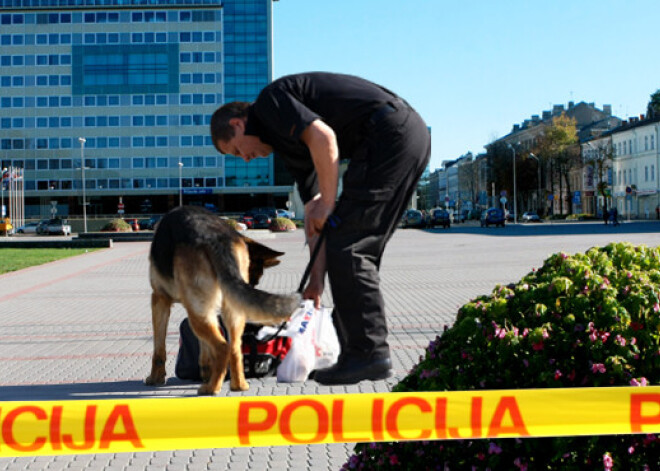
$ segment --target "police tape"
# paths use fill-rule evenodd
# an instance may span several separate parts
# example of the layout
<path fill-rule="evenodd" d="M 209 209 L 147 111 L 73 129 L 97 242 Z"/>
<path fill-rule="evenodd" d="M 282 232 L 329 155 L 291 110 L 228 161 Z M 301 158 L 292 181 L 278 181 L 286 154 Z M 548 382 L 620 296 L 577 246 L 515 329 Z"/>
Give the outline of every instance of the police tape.
<path fill-rule="evenodd" d="M 167 450 L 413 440 L 563 436 L 650 433 L 660 433 L 660 386 L 641 387 L 505 390 L 410 393 L 342 394 L 334 395 L 246 397 L 147 398 L 120 400 L 96 400 L 0 402 L 0 457 L 155 451 Z"/>

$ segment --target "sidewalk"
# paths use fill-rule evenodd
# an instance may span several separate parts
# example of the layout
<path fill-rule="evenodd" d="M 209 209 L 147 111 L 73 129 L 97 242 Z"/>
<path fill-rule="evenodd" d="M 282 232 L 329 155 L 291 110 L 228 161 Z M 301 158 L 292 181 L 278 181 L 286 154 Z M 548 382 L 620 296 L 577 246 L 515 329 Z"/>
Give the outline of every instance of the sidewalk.
<path fill-rule="evenodd" d="M 150 369 L 152 342 L 147 242 L 115 243 L 114 247 L 0 276 L 0 401 L 21 400 L 59 400 L 140 397 L 195 396 L 197 385 L 172 378 L 178 343 L 178 326 L 185 314 L 179 305 L 174 306 L 168 332 L 168 384 L 161 388 L 146 387 L 142 382 Z M 251 396 L 375 392 L 387 392 L 408 373 L 430 341 L 453 321 L 458 307 L 475 296 L 489 293 L 496 283 L 512 282 L 541 264 L 548 255 L 559 250 L 576 252 L 617 239 L 660 246 L 660 235 L 652 231 L 608 232 L 553 235 L 548 224 L 538 235 L 515 228 L 484 230 L 456 227 L 449 230 L 398 230 L 386 252 L 381 270 L 383 293 L 386 301 L 395 377 L 379 382 L 365 382 L 352 386 L 322 386 L 312 381 L 279 385 L 274 378 L 249 380 L 250 390 L 244 393 L 230 392 L 228 386 L 222 389 L 220 396 Z M 309 469 L 338 470 L 351 454 L 352 444 L 236 449 L 188 450 L 168 452 L 9 459 L 0 459 L 0 469 L 183 469 L 272 470 Z M 302 231 L 264 236 L 261 243 L 286 253 L 280 265 L 266 272 L 259 287 L 275 293 L 295 291 L 308 259 Z M 323 303 L 328 306 L 333 303 L 326 288 Z"/>

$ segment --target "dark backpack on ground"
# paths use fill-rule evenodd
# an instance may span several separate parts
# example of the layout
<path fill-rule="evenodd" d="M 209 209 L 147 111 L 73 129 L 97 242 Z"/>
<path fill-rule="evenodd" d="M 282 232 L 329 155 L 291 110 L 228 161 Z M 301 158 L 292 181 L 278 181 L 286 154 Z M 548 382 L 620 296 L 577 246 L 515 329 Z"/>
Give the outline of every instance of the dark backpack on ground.
<path fill-rule="evenodd" d="M 242 339 L 242 349 L 244 360 L 244 372 L 246 378 L 256 378 L 275 375 L 277 368 L 288 351 L 291 344 L 291 339 L 287 337 L 272 335 L 258 341 L 256 335 L 262 326 L 253 324 L 246 324 Z M 189 321 L 186 317 L 180 324 L 180 344 L 175 367 L 175 376 L 181 380 L 201 381 L 199 362 L 200 347 L 199 341 L 189 325 Z M 219 316 L 218 321 L 223 334 L 227 338 L 227 332 Z"/>

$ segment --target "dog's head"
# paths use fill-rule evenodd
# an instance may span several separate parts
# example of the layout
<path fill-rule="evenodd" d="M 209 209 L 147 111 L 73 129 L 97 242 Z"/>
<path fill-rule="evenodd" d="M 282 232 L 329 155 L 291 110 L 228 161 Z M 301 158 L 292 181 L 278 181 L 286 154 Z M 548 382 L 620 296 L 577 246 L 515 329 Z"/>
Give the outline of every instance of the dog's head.
<path fill-rule="evenodd" d="M 257 285 L 264 272 L 264 269 L 278 265 L 281 262 L 277 258 L 285 253 L 279 252 L 271 249 L 249 238 L 243 237 L 247 245 L 250 260 L 249 269 L 249 284 L 253 287 Z"/>

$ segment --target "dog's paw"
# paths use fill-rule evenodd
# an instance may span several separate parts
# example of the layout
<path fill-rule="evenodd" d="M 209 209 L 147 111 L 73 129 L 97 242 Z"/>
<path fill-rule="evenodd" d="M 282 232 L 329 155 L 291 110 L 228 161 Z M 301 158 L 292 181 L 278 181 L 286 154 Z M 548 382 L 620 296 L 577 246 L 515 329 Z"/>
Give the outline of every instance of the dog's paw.
<path fill-rule="evenodd" d="M 231 391 L 245 391 L 249 390 L 249 384 L 245 381 L 244 381 L 237 384 L 232 383 L 234 382 L 230 382 L 230 387 Z"/>
<path fill-rule="evenodd" d="M 165 375 L 158 375 L 150 374 L 144 381 L 145 385 L 152 386 L 162 386 L 166 384 L 166 379 Z"/>
<path fill-rule="evenodd" d="M 203 396 L 214 395 L 219 392 L 219 388 L 218 387 L 218 391 L 215 391 L 213 387 L 208 383 L 203 383 L 198 389 L 197 394 Z"/>

